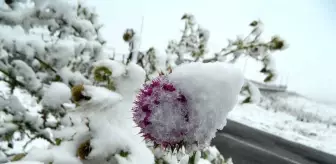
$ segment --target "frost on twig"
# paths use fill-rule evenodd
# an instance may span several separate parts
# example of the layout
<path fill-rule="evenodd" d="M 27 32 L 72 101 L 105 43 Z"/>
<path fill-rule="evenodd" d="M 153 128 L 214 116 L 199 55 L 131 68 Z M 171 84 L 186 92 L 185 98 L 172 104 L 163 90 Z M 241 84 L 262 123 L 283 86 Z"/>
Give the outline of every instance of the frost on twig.
<path fill-rule="evenodd" d="M 196 20 L 194 16 L 190 14 L 186 14 L 182 16 L 182 20 L 185 21 L 185 24 L 180 41 L 170 41 L 166 50 L 167 55 L 177 55 L 177 59 L 175 63 L 178 65 L 187 61 L 191 62 L 192 61 L 199 61 L 207 52 L 207 43 L 209 39 L 209 31 L 197 24 Z"/>
<path fill-rule="evenodd" d="M 246 97 L 245 98 L 241 103 L 243 104 L 246 103 L 253 103 L 258 104 L 260 102 L 261 98 L 261 94 L 258 88 L 252 83 L 247 80 L 245 80 L 245 83 L 241 92 L 242 95 Z"/>
<path fill-rule="evenodd" d="M 171 69 L 183 63 L 198 62 L 208 63 L 217 61 L 222 62 L 236 63 L 240 58 L 244 57 L 251 58 L 262 64 L 262 68 L 259 72 L 266 76 L 263 80 L 265 83 L 274 81 L 277 77 L 277 73 L 275 65 L 275 60 L 272 53 L 286 49 L 288 45 L 282 38 L 276 35 L 272 36 L 270 40 L 266 41 L 262 40 L 262 36 L 264 25 L 260 20 L 253 21 L 248 25 L 252 28 L 249 34 L 245 37 L 239 36 L 235 39 L 228 39 L 228 45 L 220 51 L 211 56 L 208 52 L 207 45 L 210 35 L 208 30 L 198 24 L 194 16 L 190 14 L 184 14 L 181 19 L 185 22 L 180 41 L 173 40 L 169 41 L 166 51 L 166 54 L 162 55 L 158 50 L 152 47 L 147 50 L 147 52 L 139 52 L 139 49 L 134 48 L 133 44 L 138 46 L 139 38 L 134 30 L 128 29 L 124 32 L 123 39 L 130 44 L 130 55 L 127 61 L 130 61 L 131 56 L 136 49 L 138 59 L 132 58 L 147 71 L 147 80 L 153 79 L 161 73 L 167 73 L 171 71 Z M 247 79 L 246 84 L 241 93 L 247 98 L 242 103 L 253 102 L 258 103 L 260 98 L 258 88 L 254 87 Z"/>
<path fill-rule="evenodd" d="M 253 59 L 263 64 L 263 69 L 259 71 L 266 75 L 264 82 L 269 82 L 275 80 L 276 72 L 273 58 L 271 53 L 283 50 L 287 47 L 287 43 L 282 39 L 278 36 L 274 36 L 268 41 L 264 41 L 260 38 L 263 31 L 263 24 L 260 20 L 258 21 L 253 21 L 250 25 L 252 29 L 249 35 L 244 38 L 239 36 L 234 40 L 228 40 L 228 45 L 219 52 L 215 54 L 215 57 L 202 60 L 203 62 L 224 61 L 222 60 L 229 62 L 234 63 L 240 58 L 245 56 Z"/>

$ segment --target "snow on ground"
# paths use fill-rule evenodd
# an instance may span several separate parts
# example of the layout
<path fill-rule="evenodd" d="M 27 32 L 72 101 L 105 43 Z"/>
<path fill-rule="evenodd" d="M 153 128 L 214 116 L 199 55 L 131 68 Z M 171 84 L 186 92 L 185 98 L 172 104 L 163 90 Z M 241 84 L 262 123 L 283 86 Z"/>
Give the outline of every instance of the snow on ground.
<path fill-rule="evenodd" d="M 262 103 L 259 105 L 267 109 L 272 109 L 276 111 L 283 111 L 297 117 L 297 119 L 303 121 L 316 122 L 320 122 L 325 124 L 334 125 L 336 126 L 336 108 L 321 103 L 317 103 L 317 102 L 313 100 L 300 95 L 294 92 L 269 92 L 263 91 L 262 93 L 264 96 Z"/>
<path fill-rule="evenodd" d="M 278 104 L 285 100 L 285 98 L 280 96 L 280 101 L 273 99 L 273 107 L 269 105 L 267 109 L 254 104 L 239 105 L 234 110 L 230 112 L 228 118 L 254 128 L 279 136 L 288 140 L 292 141 L 315 148 L 328 153 L 336 155 L 336 146 L 331 146 L 336 144 L 336 126 L 335 122 L 336 116 L 336 109 L 332 109 L 324 105 L 309 101 L 307 99 L 291 96 L 287 97 L 286 108 L 291 107 L 290 110 L 279 110 L 279 106 L 274 106 L 274 104 Z M 332 123 L 324 121 L 320 120 L 331 120 Z M 300 103 L 304 103 L 306 107 L 300 105 Z"/>

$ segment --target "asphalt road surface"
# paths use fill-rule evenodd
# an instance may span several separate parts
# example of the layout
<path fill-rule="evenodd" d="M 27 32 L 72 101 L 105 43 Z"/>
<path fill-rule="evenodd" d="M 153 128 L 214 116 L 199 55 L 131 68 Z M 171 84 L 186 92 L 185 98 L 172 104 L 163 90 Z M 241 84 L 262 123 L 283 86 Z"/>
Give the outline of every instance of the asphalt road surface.
<path fill-rule="evenodd" d="M 234 164 L 336 164 L 336 156 L 331 155 L 309 147 L 293 142 L 286 140 L 274 135 L 252 128 L 231 120 L 228 120 L 228 122 L 224 129 L 218 132 L 216 137 L 213 139 L 212 144 L 216 146 L 218 150 L 222 153 L 225 158 L 232 157 Z M 332 146 L 336 146 L 336 145 L 329 145 Z"/>

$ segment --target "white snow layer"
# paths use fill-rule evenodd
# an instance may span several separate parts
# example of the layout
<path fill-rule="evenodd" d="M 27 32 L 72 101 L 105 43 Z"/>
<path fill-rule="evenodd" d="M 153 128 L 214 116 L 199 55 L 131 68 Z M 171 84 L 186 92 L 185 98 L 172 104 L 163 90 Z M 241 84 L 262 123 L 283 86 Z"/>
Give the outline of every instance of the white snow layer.
<path fill-rule="evenodd" d="M 51 109 L 55 109 L 60 108 L 62 104 L 70 102 L 71 94 L 71 90 L 66 84 L 59 82 L 53 82 L 46 91 L 43 96 L 42 101 L 42 105 L 46 106 L 44 107 L 48 107 Z"/>
<path fill-rule="evenodd" d="M 112 92 L 106 88 L 102 87 L 97 87 L 89 85 L 84 85 L 84 91 L 81 93 L 85 96 L 90 97 L 90 100 L 82 102 L 80 102 L 80 106 L 75 111 L 92 113 L 99 112 L 103 112 L 107 110 L 114 105 L 119 102 L 123 99 L 121 95 L 115 92 Z"/>
<path fill-rule="evenodd" d="M 178 65 L 168 77 L 175 87 L 180 89 L 186 97 L 192 108 L 196 112 L 192 112 L 190 118 L 198 126 L 193 136 L 189 136 L 199 142 L 200 146 L 207 146 L 206 144 L 210 142 L 215 136 L 217 129 L 221 129 L 225 126 L 227 121 L 226 118 L 227 114 L 233 109 L 237 102 L 239 93 L 244 83 L 244 78 L 241 71 L 233 66 L 234 65 L 218 62 L 212 63 L 191 63 Z"/>
<path fill-rule="evenodd" d="M 125 74 L 115 79 L 116 87 L 116 92 L 120 93 L 124 98 L 125 99 L 127 99 L 133 102 L 129 105 L 133 105 L 134 97 L 135 99 L 136 94 L 142 86 L 143 83 L 144 85 L 146 74 L 145 70 L 141 67 L 133 62 L 130 62 L 126 67 Z"/>
<path fill-rule="evenodd" d="M 9 162 L 4 164 L 45 164 L 43 162 L 29 161 L 17 161 L 15 162 Z"/>
<path fill-rule="evenodd" d="M 250 102 L 256 104 L 258 104 L 261 100 L 261 94 L 258 87 L 252 83 L 247 80 L 245 80 L 245 84 L 244 84 L 246 87 L 249 93 Z"/>

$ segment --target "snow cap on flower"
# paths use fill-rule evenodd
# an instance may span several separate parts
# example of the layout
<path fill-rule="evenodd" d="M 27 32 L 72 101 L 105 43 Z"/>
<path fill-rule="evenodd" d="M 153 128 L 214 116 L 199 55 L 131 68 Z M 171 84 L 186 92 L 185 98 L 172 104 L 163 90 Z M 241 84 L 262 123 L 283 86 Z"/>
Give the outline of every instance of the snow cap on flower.
<path fill-rule="evenodd" d="M 165 147 L 169 147 L 173 149 L 185 146 L 187 150 L 195 150 L 207 147 L 210 143 L 211 139 L 215 137 L 216 129 L 222 129 L 226 124 L 226 118 L 229 111 L 231 111 L 237 102 L 238 96 L 244 82 L 244 78 L 240 70 L 233 67 L 232 65 L 218 62 L 213 63 L 193 63 L 183 64 L 175 68 L 171 74 L 167 75 L 162 75 L 145 85 L 139 94 L 133 110 L 134 120 L 141 129 L 145 139 L 152 141 L 156 144 Z"/>

